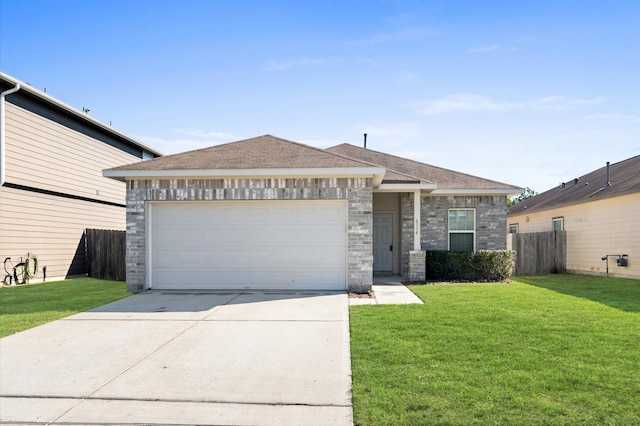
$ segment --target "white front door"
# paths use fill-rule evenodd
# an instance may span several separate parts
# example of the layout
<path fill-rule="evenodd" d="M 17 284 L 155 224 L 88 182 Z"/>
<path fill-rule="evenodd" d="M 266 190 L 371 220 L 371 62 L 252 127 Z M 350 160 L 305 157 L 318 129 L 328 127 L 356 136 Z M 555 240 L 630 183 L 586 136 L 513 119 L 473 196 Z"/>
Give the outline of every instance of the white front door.
<path fill-rule="evenodd" d="M 393 272 L 393 213 L 373 213 L 373 268 L 374 272 Z"/>

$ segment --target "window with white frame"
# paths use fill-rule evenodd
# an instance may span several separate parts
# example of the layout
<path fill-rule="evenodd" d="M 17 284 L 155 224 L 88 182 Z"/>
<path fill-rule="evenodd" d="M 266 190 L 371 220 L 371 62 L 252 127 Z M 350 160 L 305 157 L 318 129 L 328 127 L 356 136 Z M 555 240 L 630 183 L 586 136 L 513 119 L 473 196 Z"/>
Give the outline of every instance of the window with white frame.
<path fill-rule="evenodd" d="M 563 221 L 563 217 L 552 218 L 553 231 L 562 231 L 564 230 Z"/>
<path fill-rule="evenodd" d="M 509 227 L 509 233 L 518 233 L 518 224 L 510 224 Z"/>
<path fill-rule="evenodd" d="M 475 209 L 450 209 L 448 214 L 449 232 L 449 250 L 454 251 L 464 251 L 473 252 L 475 249 Z"/>

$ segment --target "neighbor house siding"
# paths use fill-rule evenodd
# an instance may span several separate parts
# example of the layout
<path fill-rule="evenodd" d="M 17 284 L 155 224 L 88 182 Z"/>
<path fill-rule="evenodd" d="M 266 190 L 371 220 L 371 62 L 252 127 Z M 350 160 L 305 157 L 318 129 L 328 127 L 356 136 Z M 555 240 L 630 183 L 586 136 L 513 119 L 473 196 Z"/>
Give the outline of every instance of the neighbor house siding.
<path fill-rule="evenodd" d="M 6 107 L 6 181 L 11 184 L 47 190 L 109 202 L 125 204 L 125 184 L 102 176 L 102 169 L 137 162 L 140 158 L 116 148 L 7 102 Z"/>
<path fill-rule="evenodd" d="M 138 292 L 148 288 L 147 277 L 147 228 L 146 201 L 167 201 L 264 200 L 288 200 L 341 199 L 347 200 L 347 284 L 350 291 L 364 292 L 371 289 L 373 261 L 372 250 L 372 180 L 363 178 L 327 178 L 273 179 L 166 179 L 134 180 L 128 181 L 127 202 L 127 288 L 131 291 Z"/>
<path fill-rule="evenodd" d="M 86 270 L 83 233 L 86 228 L 113 229 L 124 230 L 124 208 L 105 205 L 5 187 L 0 187 L 0 243 L 2 260 L 9 256 L 15 261 L 29 252 L 36 255 L 39 259 L 40 273 L 33 281 L 39 281 L 44 278 L 43 267 L 46 267 L 47 280 L 69 276 L 85 274 Z"/>
<path fill-rule="evenodd" d="M 0 257 L 17 259 L 29 253 L 37 255 L 41 269 L 46 266 L 47 280 L 86 273 L 83 234 L 85 228 L 125 230 L 125 214 L 126 184 L 102 176 L 102 169 L 140 161 L 139 157 L 98 140 L 9 102 L 8 97 L 5 107 L 6 182 L 0 189 Z M 40 281 L 44 276 L 41 271 L 33 281 Z"/>
<path fill-rule="evenodd" d="M 518 223 L 520 233 L 552 231 L 552 218 L 563 217 L 567 243 L 566 254 L 567 252 L 566 266 L 568 272 L 601 275 L 605 274 L 606 264 L 600 259 L 607 254 L 628 254 L 628 267 L 617 267 L 614 259 L 609 260 L 609 274 L 616 277 L 640 278 L 640 194 L 631 194 L 559 208 L 523 214 L 515 216 L 509 216 L 508 223 Z"/>

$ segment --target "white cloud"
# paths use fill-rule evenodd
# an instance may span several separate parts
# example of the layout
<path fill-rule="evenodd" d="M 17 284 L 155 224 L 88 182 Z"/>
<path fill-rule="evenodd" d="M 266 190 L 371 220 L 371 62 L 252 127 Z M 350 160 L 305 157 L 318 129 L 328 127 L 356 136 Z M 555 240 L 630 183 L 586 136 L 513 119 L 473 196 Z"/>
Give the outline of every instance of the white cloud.
<path fill-rule="evenodd" d="M 204 148 L 235 140 L 234 136 L 230 134 L 222 132 L 209 132 L 197 130 L 171 129 L 172 132 L 191 137 L 172 137 L 169 135 L 165 138 L 150 136 L 136 136 L 137 139 L 167 155 Z"/>
<path fill-rule="evenodd" d="M 341 62 L 335 58 L 297 58 L 299 59 L 283 60 L 273 60 L 269 61 L 265 67 L 265 71 L 281 71 L 289 69 L 295 67 L 327 64 Z"/>
<path fill-rule="evenodd" d="M 470 52 L 475 53 L 484 53 L 494 51 L 499 49 L 500 47 L 497 45 L 491 45 L 489 46 L 485 46 L 473 48 L 469 50 Z"/>
<path fill-rule="evenodd" d="M 394 78 L 398 83 L 403 84 L 410 84 L 416 82 L 420 80 L 420 74 L 415 72 L 408 71 L 404 71 L 395 75 Z"/>
<path fill-rule="evenodd" d="M 414 103 L 414 109 L 417 113 L 426 115 L 447 113 L 460 111 L 469 112 L 488 112 L 522 110 L 552 110 L 559 111 L 572 110 L 586 105 L 590 105 L 601 102 L 603 99 L 587 99 L 571 98 L 563 96 L 550 96 L 524 101 L 511 101 L 499 100 L 483 95 L 468 93 L 454 94 L 441 97 L 422 100 Z"/>
<path fill-rule="evenodd" d="M 591 121 L 598 121 L 618 123 L 625 124 L 640 124 L 640 115 L 626 114 L 604 113 L 602 114 L 597 114 L 586 116 L 585 119 Z"/>
<path fill-rule="evenodd" d="M 517 50 L 517 48 L 507 48 L 499 46 L 500 45 L 493 45 L 483 46 L 472 48 L 468 50 L 471 53 L 486 53 L 499 51 L 504 52 L 512 52 Z"/>
<path fill-rule="evenodd" d="M 358 128 L 363 129 L 363 134 L 365 131 L 368 135 L 369 140 L 375 140 L 375 138 L 382 138 L 387 140 L 395 138 L 413 138 L 421 136 L 421 127 L 420 123 L 412 122 L 399 122 L 397 123 L 365 123 L 358 125 Z"/>
<path fill-rule="evenodd" d="M 210 132 L 198 130 L 185 129 L 181 129 L 173 128 L 172 131 L 181 134 L 189 136 L 194 136 L 202 138 L 213 139 L 218 139 L 229 140 L 233 138 L 234 136 L 228 133 L 220 132 Z"/>
<path fill-rule="evenodd" d="M 573 98 L 563 96 L 559 96 L 549 96 L 541 98 L 525 103 L 525 107 L 528 109 L 551 110 L 572 110 L 584 106 L 596 104 L 602 102 L 602 98 L 587 99 Z"/>
<path fill-rule="evenodd" d="M 344 43 L 347 46 L 354 47 L 375 45 L 383 43 L 409 41 L 417 40 L 430 37 L 434 37 L 440 34 L 440 32 L 432 28 L 416 27 L 411 28 L 406 28 L 393 32 L 375 34 L 375 35 L 361 39 L 348 41 Z"/>

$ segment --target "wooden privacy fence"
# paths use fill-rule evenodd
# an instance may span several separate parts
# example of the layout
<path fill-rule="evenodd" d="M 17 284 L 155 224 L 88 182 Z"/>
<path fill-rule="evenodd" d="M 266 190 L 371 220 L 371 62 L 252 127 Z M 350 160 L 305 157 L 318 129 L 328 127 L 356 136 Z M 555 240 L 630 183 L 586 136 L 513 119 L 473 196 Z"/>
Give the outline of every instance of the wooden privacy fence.
<path fill-rule="evenodd" d="M 516 251 L 515 275 L 531 275 L 557 273 L 562 273 L 566 271 L 566 231 L 550 231 L 548 232 L 524 233 L 517 233 L 509 234 L 511 237 L 511 243 L 509 248 Z"/>
<path fill-rule="evenodd" d="M 126 265 L 125 261 L 126 243 L 126 231 L 86 229 L 86 239 L 87 275 L 96 278 L 123 281 L 126 279 Z"/>

